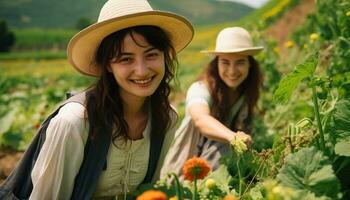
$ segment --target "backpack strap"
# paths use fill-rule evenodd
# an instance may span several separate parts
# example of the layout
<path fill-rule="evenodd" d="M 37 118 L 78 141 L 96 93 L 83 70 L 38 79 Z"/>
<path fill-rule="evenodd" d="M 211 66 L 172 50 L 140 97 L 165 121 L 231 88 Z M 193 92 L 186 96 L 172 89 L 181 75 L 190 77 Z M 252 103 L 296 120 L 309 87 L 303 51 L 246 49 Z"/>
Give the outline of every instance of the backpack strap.
<path fill-rule="evenodd" d="M 75 179 L 73 191 L 71 197 L 72 200 L 81 199 L 83 200 L 92 198 L 97 186 L 98 180 L 102 171 L 105 168 L 107 160 L 107 156 L 109 148 L 111 141 L 111 131 L 112 131 L 109 127 L 105 127 L 99 134 L 99 137 L 95 137 L 93 141 L 90 136 L 90 131 L 89 136 L 85 145 L 84 152 L 84 156 L 82 164 L 78 173 Z"/>

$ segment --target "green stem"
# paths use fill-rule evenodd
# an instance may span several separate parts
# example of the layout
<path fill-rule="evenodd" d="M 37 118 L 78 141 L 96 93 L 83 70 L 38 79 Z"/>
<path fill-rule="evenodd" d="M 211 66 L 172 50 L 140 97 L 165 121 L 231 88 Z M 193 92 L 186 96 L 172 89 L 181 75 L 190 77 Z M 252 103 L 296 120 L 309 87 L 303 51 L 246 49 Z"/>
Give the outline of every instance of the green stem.
<path fill-rule="evenodd" d="M 194 181 L 194 191 L 193 200 L 199 200 L 198 196 L 197 185 L 197 178 L 195 178 Z"/>
<path fill-rule="evenodd" d="M 320 135 L 320 142 L 321 150 L 324 151 L 325 151 L 325 143 L 323 130 L 322 126 L 321 121 L 319 110 L 318 102 L 317 97 L 316 90 L 315 86 L 312 86 L 312 95 L 314 106 L 314 110 L 316 118 L 319 131 Z"/>
<path fill-rule="evenodd" d="M 236 163 L 238 171 L 239 181 L 239 196 L 241 196 L 242 190 L 242 177 L 240 167 L 240 156 L 238 156 L 238 159 Z"/>
<path fill-rule="evenodd" d="M 178 199 L 179 200 L 183 200 L 183 194 L 181 185 L 179 180 L 176 174 L 174 173 L 172 173 L 172 174 L 175 179 L 175 185 L 176 195 Z"/>

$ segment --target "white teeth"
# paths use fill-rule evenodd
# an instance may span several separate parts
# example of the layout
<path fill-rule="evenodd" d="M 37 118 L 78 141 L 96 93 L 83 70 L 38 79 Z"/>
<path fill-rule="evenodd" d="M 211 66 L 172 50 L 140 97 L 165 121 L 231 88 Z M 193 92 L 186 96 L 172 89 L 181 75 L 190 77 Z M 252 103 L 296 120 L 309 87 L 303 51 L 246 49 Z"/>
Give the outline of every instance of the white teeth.
<path fill-rule="evenodd" d="M 149 77 L 151 78 L 140 80 L 131 80 L 134 82 L 138 84 L 145 84 L 151 81 L 152 79 L 152 77 Z"/>

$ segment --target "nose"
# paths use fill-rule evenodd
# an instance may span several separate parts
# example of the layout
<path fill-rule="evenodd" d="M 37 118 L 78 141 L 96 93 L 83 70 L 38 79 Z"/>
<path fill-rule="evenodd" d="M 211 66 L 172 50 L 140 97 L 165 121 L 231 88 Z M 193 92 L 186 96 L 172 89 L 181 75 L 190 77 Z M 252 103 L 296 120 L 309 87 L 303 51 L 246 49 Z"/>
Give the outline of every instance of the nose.
<path fill-rule="evenodd" d="M 236 65 L 234 64 L 233 64 L 229 67 L 228 72 L 229 74 L 233 75 L 239 72 L 238 71 L 238 70 Z"/>
<path fill-rule="evenodd" d="M 141 76 L 145 76 L 148 72 L 148 68 L 147 64 L 144 59 L 140 59 L 136 64 L 135 69 L 135 71 L 134 69 L 136 75 Z"/>

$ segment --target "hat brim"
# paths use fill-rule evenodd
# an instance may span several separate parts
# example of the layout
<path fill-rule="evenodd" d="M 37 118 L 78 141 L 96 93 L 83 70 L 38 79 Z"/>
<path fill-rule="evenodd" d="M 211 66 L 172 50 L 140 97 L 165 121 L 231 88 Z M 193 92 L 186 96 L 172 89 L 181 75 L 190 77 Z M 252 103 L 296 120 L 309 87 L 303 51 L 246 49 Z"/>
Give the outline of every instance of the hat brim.
<path fill-rule="evenodd" d="M 84 29 L 75 35 L 70 41 L 67 48 L 67 54 L 68 60 L 81 74 L 92 76 L 99 76 L 100 72 L 100 69 L 95 62 L 95 55 L 98 48 L 104 38 L 112 33 L 129 27 L 145 25 L 151 25 L 159 27 L 169 34 L 174 48 L 176 52 L 179 52 L 187 46 L 193 38 L 194 32 L 193 28 L 190 22 L 183 17 L 169 12 L 155 11 L 147 11 L 114 18 L 94 24 Z"/>
<path fill-rule="evenodd" d="M 213 55 L 227 54 L 231 54 L 248 55 L 255 55 L 259 53 L 263 50 L 263 47 L 259 46 L 257 47 L 244 48 L 240 48 L 234 49 L 221 51 L 213 50 L 206 50 L 200 51 L 201 53 Z"/>

